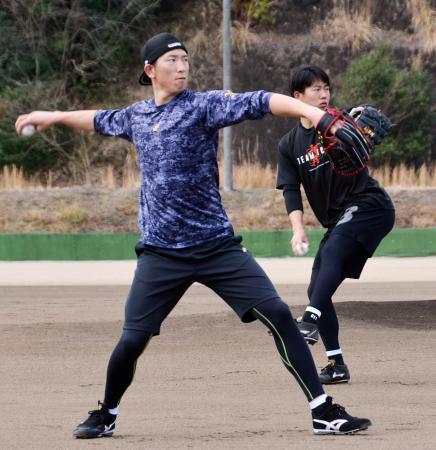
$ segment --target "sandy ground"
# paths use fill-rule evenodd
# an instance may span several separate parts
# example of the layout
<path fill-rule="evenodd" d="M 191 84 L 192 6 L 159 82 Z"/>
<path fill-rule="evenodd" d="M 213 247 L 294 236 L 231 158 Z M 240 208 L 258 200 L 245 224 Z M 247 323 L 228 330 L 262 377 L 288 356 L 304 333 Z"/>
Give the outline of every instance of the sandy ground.
<path fill-rule="evenodd" d="M 102 397 L 107 360 L 121 330 L 124 299 L 130 282 L 100 283 L 104 272 L 109 279 L 111 273 L 103 263 L 82 263 L 84 283 L 80 284 L 80 267 L 72 263 L 0 263 L 0 355 L 1 449 L 69 449 L 90 448 L 113 449 L 242 449 L 337 448 L 350 449 L 435 448 L 434 436 L 436 392 L 434 349 L 436 345 L 436 258 L 376 258 L 369 263 L 362 281 L 344 283 L 336 295 L 338 313 L 341 321 L 341 341 L 352 376 L 352 384 L 327 388 L 328 392 L 352 413 L 372 418 L 374 426 L 359 436 L 313 437 L 307 404 L 297 385 L 281 364 L 271 338 L 260 323 L 242 324 L 216 295 L 199 284 L 191 288 L 164 324 L 161 336 L 154 338 L 139 362 L 135 380 L 123 400 L 115 438 L 76 442 L 72 437 L 72 429 Z M 280 293 L 297 315 L 305 302 L 305 278 L 311 259 L 262 260 L 265 270 L 271 273 Z M 132 262 L 112 263 L 114 273 L 128 272 L 131 278 Z M 312 351 L 319 368 L 325 363 L 322 346 L 318 344 Z M 69 270 L 70 279 L 59 274 Z M 7 283 L 8 274 L 18 274 Z"/>

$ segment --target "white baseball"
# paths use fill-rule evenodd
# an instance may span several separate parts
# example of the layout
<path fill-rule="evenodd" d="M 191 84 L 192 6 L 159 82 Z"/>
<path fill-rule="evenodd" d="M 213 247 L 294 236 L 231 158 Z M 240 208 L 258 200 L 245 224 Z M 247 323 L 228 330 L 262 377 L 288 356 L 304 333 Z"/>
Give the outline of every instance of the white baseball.
<path fill-rule="evenodd" d="M 36 129 L 34 125 L 33 124 L 29 124 L 25 126 L 24 126 L 21 131 L 21 135 L 26 137 L 30 137 L 31 136 L 35 133 Z"/>
<path fill-rule="evenodd" d="M 297 256 L 304 256 L 308 253 L 309 249 L 309 245 L 305 242 L 300 243 L 302 244 L 299 243 L 298 242 L 296 246 Z"/>

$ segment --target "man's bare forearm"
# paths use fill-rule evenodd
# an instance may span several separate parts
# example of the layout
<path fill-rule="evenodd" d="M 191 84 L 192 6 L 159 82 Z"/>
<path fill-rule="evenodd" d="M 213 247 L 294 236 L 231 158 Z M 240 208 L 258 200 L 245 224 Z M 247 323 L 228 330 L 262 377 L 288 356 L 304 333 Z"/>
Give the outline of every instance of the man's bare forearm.
<path fill-rule="evenodd" d="M 289 215 L 292 229 L 294 233 L 297 232 L 304 231 L 303 216 L 303 211 L 299 210 L 295 210 L 290 212 Z"/>
<path fill-rule="evenodd" d="M 326 113 L 320 109 L 302 102 L 292 97 L 280 94 L 273 94 L 270 98 L 270 110 L 273 115 L 293 117 L 304 117 L 308 119 L 316 126 L 321 118 Z"/>
<path fill-rule="evenodd" d="M 56 123 L 60 124 L 76 129 L 87 131 L 94 131 L 94 118 L 96 110 L 79 110 L 77 111 L 69 111 L 67 112 L 57 111 L 53 113 L 56 114 Z"/>

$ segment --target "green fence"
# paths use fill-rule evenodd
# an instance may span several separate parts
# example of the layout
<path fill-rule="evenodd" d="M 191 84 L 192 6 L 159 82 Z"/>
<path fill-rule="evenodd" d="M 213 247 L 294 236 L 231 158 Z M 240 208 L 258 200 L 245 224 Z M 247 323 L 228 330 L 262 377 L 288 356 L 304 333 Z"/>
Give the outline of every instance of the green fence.
<path fill-rule="evenodd" d="M 135 258 L 133 248 L 139 237 L 137 233 L 114 233 L 54 234 L 35 233 L 29 234 L 13 234 L 5 233 L 0 235 L 0 260 L 6 261 L 27 260 L 118 260 Z M 376 256 L 423 256 L 436 255 L 436 228 L 413 229 L 409 228 L 395 229 L 385 238 L 376 252 Z M 258 231 L 237 233 L 243 236 L 243 243 L 256 257 L 276 257 L 291 256 L 289 243 L 291 236 L 290 231 Z M 314 256 L 317 246 L 323 235 L 323 230 L 309 230 L 308 234 L 311 244 L 308 256 Z"/>

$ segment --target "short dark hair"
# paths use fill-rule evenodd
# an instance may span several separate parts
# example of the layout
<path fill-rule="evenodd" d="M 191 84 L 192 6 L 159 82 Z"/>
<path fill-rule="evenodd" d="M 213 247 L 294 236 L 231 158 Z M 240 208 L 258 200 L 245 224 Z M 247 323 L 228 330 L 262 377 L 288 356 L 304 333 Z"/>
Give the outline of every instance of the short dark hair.
<path fill-rule="evenodd" d="M 309 87 L 319 80 L 330 86 L 330 79 L 326 72 L 321 68 L 315 65 L 306 65 L 300 67 L 293 72 L 290 78 L 289 83 L 289 87 L 291 96 L 293 96 L 295 91 L 303 93 L 306 88 Z"/>

